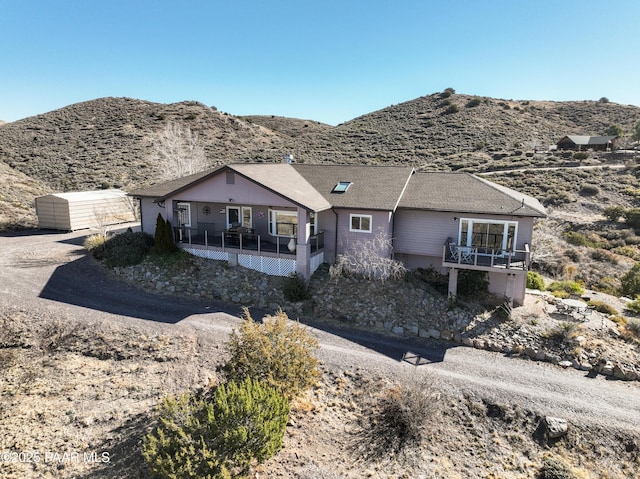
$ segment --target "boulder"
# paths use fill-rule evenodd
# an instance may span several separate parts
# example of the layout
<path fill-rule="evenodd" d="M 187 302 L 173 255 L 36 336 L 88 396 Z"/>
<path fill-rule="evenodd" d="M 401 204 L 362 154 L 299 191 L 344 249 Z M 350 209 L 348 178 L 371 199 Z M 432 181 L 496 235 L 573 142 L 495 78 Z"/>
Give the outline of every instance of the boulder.
<path fill-rule="evenodd" d="M 550 416 L 546 416 L 544 420 L 545 422 L 545 428 L 547 437 L 551 439 L 555 439 L 560 438 L 566 435 L 568 431 L 568 422 L 564 419 Z"/>

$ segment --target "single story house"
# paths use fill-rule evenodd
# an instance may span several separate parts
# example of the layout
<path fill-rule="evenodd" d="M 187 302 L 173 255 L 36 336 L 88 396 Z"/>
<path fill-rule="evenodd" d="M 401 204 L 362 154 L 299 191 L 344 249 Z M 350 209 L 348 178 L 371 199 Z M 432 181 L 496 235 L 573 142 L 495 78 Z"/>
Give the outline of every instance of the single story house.
<path fill-rule="evenodd" d="M 112 189 L 105 190 L 59 193 L 49 194 L 35 198 L 35 205 L 39 228 L 72 231 L 90 228 L 99 229 L 112 225 L 136 221 L 135 213 L 132 200 L 124 191 Z"/>
<path fill-rule="evenodd" d="M 617 138 L 616 136 L 590 136 L 570 135 L 562 138 L 556 145 L 558 150 L 576 150 L 574 151 L 595 150 L 604 151 L 612 149 L 614 147 L 614 143 Z"/>
<path fill-rule="evenodd" d="M 173 225 L 179 245 L 193 254 L 245 266 L 268 274 L 285 276 L 295 272 L 307 278 L 324 262 L 333 263 L 338 256 L 354 248 L 360 248 L 378 236 L 388 238 L 390 242 L 377 242 L 383 255 L 392 255 L 410 268 L 432 267 L 443 273 L 449 273 L 449 294 L 456 296 L 458 271 L 462 269 L 487 271 L 490 291 L 521 304 L 524 298 L 534 220 L 547 214 L 536 199 L 467 173 L 417 172 L 411 167 L 383 167 L 340 165 L 284 164 L 244 164 L 228 165 L 131 192 L 140 201 L 142 230 L 153 235 L 158 213 Z"/>

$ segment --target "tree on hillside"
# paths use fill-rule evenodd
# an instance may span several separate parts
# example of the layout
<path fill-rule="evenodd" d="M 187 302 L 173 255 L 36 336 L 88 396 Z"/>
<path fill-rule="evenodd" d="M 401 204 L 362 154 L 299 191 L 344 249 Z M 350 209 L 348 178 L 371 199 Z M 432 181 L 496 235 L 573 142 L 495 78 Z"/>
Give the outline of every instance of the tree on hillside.
<path fill-rule="evenodd" d="M 188 126 L 183 126 L 179 123 L 169 122 L 161 134 L 159 139 L 153 144 L 152 160 L 156 163 L 163 179 L 169 180 L 178 178 L 202 171 L 208 168 L 209 164 L 205 154 L 204 148 L 201 144 L 198 135 L 192 131 Z"/>
<path fill-rule="evenodd" d="M 617 124 L 613 124 L 607 129 L 606 134 L 606 135 L 611 136 L 615 136 L 619 138 L 623 137 L 623 130 L 621 126 Z"/>
<path fill-rule="evenodd" d="M 640 141 L 640 121 L 638 121 L 635 125 L 632 134 L 632 139 L 635 141 Z"/>

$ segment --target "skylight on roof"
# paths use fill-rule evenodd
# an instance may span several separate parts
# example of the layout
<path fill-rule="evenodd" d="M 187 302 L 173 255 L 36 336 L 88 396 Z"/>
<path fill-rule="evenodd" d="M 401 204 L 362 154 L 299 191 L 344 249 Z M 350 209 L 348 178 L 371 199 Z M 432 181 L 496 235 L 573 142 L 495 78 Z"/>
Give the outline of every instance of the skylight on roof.
<path fill-rule="evenodd" d="M 352 182 L 346 181 L 342 181 L 337 184 L 333 188 L 332 192 L 338 193 L 342 193 L 346 192 L 349 187 L 351 186 Z"/>

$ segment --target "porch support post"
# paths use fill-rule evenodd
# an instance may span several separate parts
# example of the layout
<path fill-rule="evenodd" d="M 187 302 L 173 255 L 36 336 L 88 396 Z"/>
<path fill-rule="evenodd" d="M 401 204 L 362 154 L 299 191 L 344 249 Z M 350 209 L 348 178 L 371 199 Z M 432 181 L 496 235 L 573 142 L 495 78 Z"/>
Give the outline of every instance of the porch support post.
<path fill-rule="evenodd" d="M 451 299 L 451 297 L 455 298 L 457 296 L 458 268 L 450 268 L 449 272 L 448 295 Z"/>
<path fill-rule="evenodd" d="M 509 305 L 513 307 L 514 299 L 515 274 L 508 273 L 507 276 L 505 291 L 505 296 L 509 301 Z"/>
<path fill-rule="evenodd" d="M 298 208 L 298 224 L 297 233 L 296 256 L 296 272 L 301 276 L 307 280 L 309 279 L 311 274 L 310 271 L 311 247 L 310 240 L 310 212 L 302 208 Z"/>

